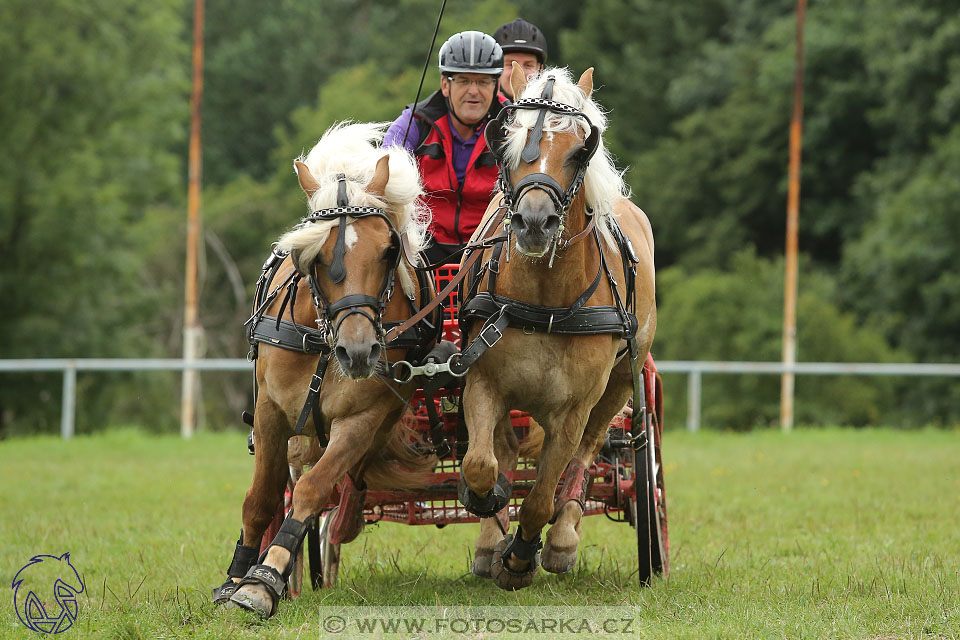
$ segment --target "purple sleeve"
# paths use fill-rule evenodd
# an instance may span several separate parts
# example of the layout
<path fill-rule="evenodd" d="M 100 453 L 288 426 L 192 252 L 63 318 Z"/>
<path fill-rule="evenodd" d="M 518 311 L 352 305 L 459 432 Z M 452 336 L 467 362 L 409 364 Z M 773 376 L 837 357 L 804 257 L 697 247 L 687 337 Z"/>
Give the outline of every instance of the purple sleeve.
<path fill-rule="evenodd" d="M 419 134 L 419 130 L 416 124 L 411 122 L 412 116 L 410 109 L 404 109 L 400 116 L 390 125 L 384 137 L 382 147 L 395 146 L 402 146 L 412 153 L 416 150 Z M 406 141 L 403 140 L 406 133 Z M 409 133 L 406 132 L 409 126 Z"/>

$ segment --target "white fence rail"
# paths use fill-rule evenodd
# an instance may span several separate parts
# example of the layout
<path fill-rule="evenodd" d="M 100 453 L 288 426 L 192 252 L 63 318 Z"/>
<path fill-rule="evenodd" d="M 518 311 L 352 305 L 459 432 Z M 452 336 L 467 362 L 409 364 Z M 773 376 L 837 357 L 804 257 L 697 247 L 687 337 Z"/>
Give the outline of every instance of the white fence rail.
<path fill-rule="evenodd" d="M 791 372 L 797 375 L 872 375 L 895 376 L 937 376 L 960 377 L 960 364 L 858 363 L 798 363 L 788 366 L 778 362 L 668 361 L 657 361 L 657 370 L 662 373 L 684 373 L 688 375 L 688 402 L 687 427 L 688 431 L 698 431 L 700 426 L 702 374 L 779 374 Z M 61 436 L 66 440 L 74 435 L 76 398 L 76 376 L 79 371 L 183 371 L 189 369 L 205 371 L 250 371 L 252 366 L 246 359 L 208 359 L 189 361 L 174 359 L 0 359 L 0 373 L 37 372 L 63 372 L 61 427 Z"/>

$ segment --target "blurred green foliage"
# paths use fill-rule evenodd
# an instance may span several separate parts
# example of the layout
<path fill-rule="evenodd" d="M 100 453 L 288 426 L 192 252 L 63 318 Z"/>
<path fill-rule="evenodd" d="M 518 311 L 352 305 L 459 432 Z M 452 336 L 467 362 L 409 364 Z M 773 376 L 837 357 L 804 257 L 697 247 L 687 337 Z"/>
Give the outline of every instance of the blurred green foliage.
<path fill-rule="evenodd" d="M 0 357 L 175 357 L 180 355 L 192 2 L 8 0 L 0 5 L 0 42 L 0 127 L 4 140 L 0 162 L 0 292 Z M 468 27 L 488 31 L 519 15 L 539 25 L 548 37 L 552 64 L 595 68 L 596 99 L 610 111 L 608 141 L 656 232 L 660 326 L 653 353 L 660 359 L 779 360 L 787 154 L 794 58 L 794 0 L 706 0 L 688 5 L 647 0 L 573 1 L 487 0 L 448 3 L 438 41 Z M 812 2 L 807 12 L 798 358 L 802 361 L 957 361 L 960 357 L 960 284 L 955 257 L 960 249 L 960 74 L 960 16 L 951 0 Z M 201 314 L 208 357 L 237 357 L 247 352 L 243 330 L 253 283 L 271 242 L 306 211 L 290 163 L 337 120 L 392 120 L 415 96 L 440 3 L 430 0 L 320 0 L 313 2 L 240 0 L 207 4 L 203 117 L 204 245 L 201 257 Z M 956 424 L 960 419 L 960 386 L 953 380 L 797 377 L 797 419 L 801 424 Z M 157 431 L 174 427 L 178 415 L 177 375 L 84 375 L 79 376 L 79 430 L 146 418 Z M 775 376 L 713 376 L 704 379 L 704 424 L 742 430 L 776 422 L 779 382 Z M 3 375 L 0 379 L 0 435 L 56 429 L 60 389 L 55 375 Z M 251 401 L 247 376 L 204 374 L 206 425 L 227 428 Z M 669 424 L 681 424 L 686 400 L 682 377 L 667 378 Z M 426 96 L 438 83 L 433 50 L 423 90 Z"/>

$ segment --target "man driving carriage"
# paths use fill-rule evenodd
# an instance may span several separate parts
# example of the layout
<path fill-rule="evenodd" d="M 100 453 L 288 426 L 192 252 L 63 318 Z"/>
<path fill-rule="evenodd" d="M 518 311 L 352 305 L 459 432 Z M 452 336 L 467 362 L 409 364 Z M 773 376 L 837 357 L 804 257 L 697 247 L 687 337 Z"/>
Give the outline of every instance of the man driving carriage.
<path fill-rule="evenodd" d="M 431 263 L 443 262 L 469 240 L 489 203 L 497 180 L 498 170 L 494 156 L 487 147 L 483 135 L 487 122 L 499 114 L 502 103 L 496 88 L 503 69 L 503 53 L 499 44 L 489 35 L 476 31 L 466 31 L 454 35 L 444 43 L 439 52 L 440 89 L 415 105 L 408 105 L 388 129 L 382 146 L 402 146 L 416 155 L 433 220 L 430 230 L 434 243 L 425 251 Z"/>

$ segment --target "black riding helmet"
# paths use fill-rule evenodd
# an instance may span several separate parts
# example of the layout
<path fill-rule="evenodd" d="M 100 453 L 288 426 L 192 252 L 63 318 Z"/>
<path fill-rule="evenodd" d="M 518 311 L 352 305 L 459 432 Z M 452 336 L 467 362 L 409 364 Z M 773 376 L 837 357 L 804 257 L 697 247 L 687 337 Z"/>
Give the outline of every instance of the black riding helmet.
<path fill-rule="evenodd" d="M 464 31 L 449 38 L 441 47 L 439 53 L 439 71 L 444 75 L 459 73 L 474 73 L 501 76 L 503 69 L 503 52 L 500 46 L 490 35 L 477 31 Z"/>
<path fill-rule="evenodd" d="M 547 45 L 545 37 L 536 26 L 518 17 L 514 21 L 504 24 L 494 32 L 494 38 L 500 45 L 504 54 L 515 52 L 533 53 L 538 59 L 541 65 L 545 65 L 547 58 Z"/>

